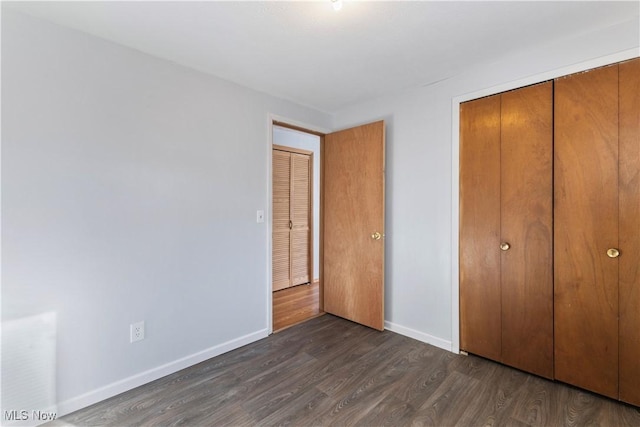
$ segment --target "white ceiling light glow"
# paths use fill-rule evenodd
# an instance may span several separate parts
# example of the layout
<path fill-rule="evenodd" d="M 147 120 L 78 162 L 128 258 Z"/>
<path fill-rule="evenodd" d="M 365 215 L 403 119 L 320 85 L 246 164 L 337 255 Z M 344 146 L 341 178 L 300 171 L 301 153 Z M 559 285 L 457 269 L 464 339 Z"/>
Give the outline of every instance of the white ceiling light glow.
<path fill-rule="evenodd" d="M 341 10 L 343 5 L 342 0 L 331 0 L 333 9 L 334 11 L 338 11 Z"/>

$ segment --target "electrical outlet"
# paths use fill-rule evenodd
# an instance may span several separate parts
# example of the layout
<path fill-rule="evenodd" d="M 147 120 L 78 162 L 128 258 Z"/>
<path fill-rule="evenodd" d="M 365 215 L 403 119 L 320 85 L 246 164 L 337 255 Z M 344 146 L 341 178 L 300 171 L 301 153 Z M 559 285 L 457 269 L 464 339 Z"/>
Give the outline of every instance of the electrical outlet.
<path fill-rule="evenodd" d="M 130 341 L 131 343 L 142 340 L 145 338 L 145 325 L 144 321 L 140 321 L 142 322 L 137 322 L 130 325 Z"/>

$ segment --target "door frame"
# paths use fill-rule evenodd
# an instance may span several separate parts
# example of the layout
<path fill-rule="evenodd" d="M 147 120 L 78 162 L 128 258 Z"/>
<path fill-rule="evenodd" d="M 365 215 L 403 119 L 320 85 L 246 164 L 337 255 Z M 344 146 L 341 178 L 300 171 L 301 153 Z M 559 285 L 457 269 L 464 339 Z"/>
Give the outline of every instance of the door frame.
<path fill-rule="evenodd" d="M 483 97 L 538 83 L 575 73 L 639 57 L 639 49 L 635 48 L 604 56 L 523 78 L 469 93 L 459 95 L 452 98 L 452 109 L 451 116 L 452 120 L 451 167 L 452 174 L 451 179 L 451 212 L 452 216 L 451 243 L 451 349 L 452 353 L 460 353 L 459 266 L 459 182 L 460 166 L 459 162 L 460 150 L 460 135 L 459 131 L 460 121 L 459 112 L 461 103 Z"/>
<path fill-rule="evenodd" d="M 320 310 L 323 311 L 323 199 L 323 149 L 324 135 L 332 132 L 332 130 L 302 122 L 270 113 L 268 115 L 267 130 L 268 134 L 267 141 L 267 203 L 265 224 L 267 224 L 266 231 L 267 250 L 266 269 L 266 282 L 265 284 L 266 296 L 267 331 L 269 335 L 273 333 L 273 307 L 272 274 L 272 200 L 273 196 L 272 181 L 272 173 L 273 127 L 275 125 L 319 136 L 320 138 L 320 162 L 319 179 L 320 183 L 319 224 L 319 288 Z"/>

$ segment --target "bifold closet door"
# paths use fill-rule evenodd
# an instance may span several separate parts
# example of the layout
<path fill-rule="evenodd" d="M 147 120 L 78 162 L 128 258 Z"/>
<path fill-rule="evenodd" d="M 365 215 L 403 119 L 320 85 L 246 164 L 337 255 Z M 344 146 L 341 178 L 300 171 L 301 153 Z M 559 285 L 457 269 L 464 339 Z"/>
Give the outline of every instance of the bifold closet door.
<path fill-rule="evenodd" d="M 293 286 L 310 282 L 310 261 L 309 257 L 310 253 L 309 249 L 310 241 L 310 217 L 311 213 L 310 208 L 310 172 L 311 164 L 309 155 L 291 153 L 291 197 L 290 201 L 291 235 L 291 286 Z"/>
<path fill-rule="evenodd" d="M 290 201 L 291 185 L 291 168 L 290 153 L 278 150 L 272 150 L 272 160 L 273 164 L 272 171 L 272 191 L 273 195 L 272 216 L 272 287 L 274 291 L 289 287 L 291 283 L 290 218 L 291 205 Z"/>
<path fill-rule="evenodd" d="M 273 175 L 272 270 L 272 287 L 274 291 L 310 282 L 311 206 L 311 155 L 290 152 L 279 149 L 273 149 Z"/>
<path fill-rule="evenodd" d="M 619 259 L 619 398 L 623 401 L 640 406 L 640 58 L 619 64 L 619 195 L 620 215 L 619 226 L 620 232 L 619 241 L 621 254 Z"/>
<path fill-rule="evenodd" d="M 557 379 L 614 398 L 618 398 L 618 323 L 619 301 L 618 283 L 619 261 L 608 254 L 608 250 L 619 248 L 618 231 L 619 223 L 618 174 L 618 66 L 614 65 L 557 79 L 555 86 L 555 282 L 555 371 Z"/>
<path fill-rule="evenodd" d="M 500 94 L 463 103 L 460 108 L 460 221 L 459 250 L 460 278 L 460 327 L 461 349 L 490 359 L 501 360 L 502 352 L 501 308 L 500 233 L 500 126 L 501 99 Z"/>
<path fill-rule="evenodd" d="M 501 133 L 501 242 L 510 246 L 501 253 L 502 363 L 549 378 L 553 377 L 553 202 L 553 82 L 547 82 L 507 92 L 502 94 Z"/>
<path fill-rule="evenodd" d="M 461 349 L 550 378 L 553 374 L 552 193 L 552 109 L 553 85 L 548 82 L 468 102 L 461 105 L 460 180 L 460 279 Z"/>

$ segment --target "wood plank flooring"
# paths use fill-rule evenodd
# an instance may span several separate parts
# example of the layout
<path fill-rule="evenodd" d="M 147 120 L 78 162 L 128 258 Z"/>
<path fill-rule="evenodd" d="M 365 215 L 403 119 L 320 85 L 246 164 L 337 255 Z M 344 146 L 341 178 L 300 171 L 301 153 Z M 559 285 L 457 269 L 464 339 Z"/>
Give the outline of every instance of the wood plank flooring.
<path fill-rule="evenodd" d="M 276 332 L 320 315 L 321 314 L 319 300 L 319 284 L 317 281 L 307 285 L 301 285 L 277 291 L 273 293 L 273 310 L 272 314 L 273 320 L 273 331 Z"/>
<path fill-rule="evenodd" d="M 325 315 L 290 328 L 257 342 L 214 358 L 69 415 L 49 425 L 162 426 L 186 425 L 193 426 L 293 425 L 298 426 L 350 425 L 369 426 L 474 426 L 478 425 L 509 426 L 640 426 L 640 409 L 564 385 L 533 376 L 478 357 L 457 355 L 389 331 L 379 332 L 330 315 Z"/>

